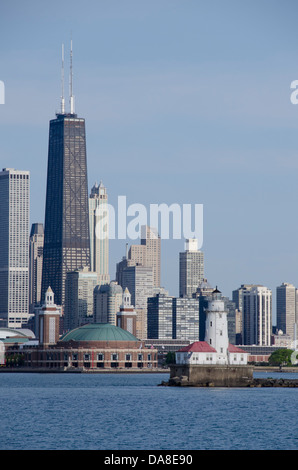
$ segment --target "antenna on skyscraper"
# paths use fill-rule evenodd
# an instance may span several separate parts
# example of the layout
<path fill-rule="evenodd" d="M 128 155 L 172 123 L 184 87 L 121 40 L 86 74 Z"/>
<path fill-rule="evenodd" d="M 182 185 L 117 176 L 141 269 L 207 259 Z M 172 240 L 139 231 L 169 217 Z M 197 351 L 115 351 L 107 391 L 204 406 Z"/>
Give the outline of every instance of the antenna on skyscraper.
<path fill-rule="evenodd" d="M 73 79 L 72 62 L 72 38 L 71 40 L 70 57 L 70 113 L 73 114 L 74 114 L 74 104 L 73 87 Z"/>
<path fill-rule="evenodd" d="M 62 59 L 61 76 L 61 110 L 61 114 L 64 114 L 65 112 L 65 107 L 64 90 L 64 44 L 62 44 Z"/>

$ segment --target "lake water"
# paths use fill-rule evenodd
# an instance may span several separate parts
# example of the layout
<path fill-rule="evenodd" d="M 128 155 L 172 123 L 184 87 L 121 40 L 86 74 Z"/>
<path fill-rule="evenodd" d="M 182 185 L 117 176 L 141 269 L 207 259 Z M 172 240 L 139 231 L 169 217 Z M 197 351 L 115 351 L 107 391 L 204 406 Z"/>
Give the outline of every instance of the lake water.
<path fill-rule="evenodd" d="M 168 381 L 169 374 L 75 374 L 1 373 L 0 378 L 0 450 L 9 450 L 138 450 L 269 450 L 274 449 L 291 450 L 298 449 L 298 388 L 198 388 L 158 387 L 162 380 Z M 285 374 L 267 373 L 272 377 L 298 378 L 296 374 Z M 260 373 L 255 373 L 255 377 L 265 376 Z"/>

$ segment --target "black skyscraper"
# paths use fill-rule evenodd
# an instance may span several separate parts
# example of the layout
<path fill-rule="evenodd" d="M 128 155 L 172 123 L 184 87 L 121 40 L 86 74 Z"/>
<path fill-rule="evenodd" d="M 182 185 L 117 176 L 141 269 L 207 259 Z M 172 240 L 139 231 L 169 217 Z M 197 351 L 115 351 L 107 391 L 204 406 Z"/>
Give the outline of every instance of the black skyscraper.
<path fill-rule="evenodd" d="M 65 295 L 65 285 L 66 273 L 86 266 L 90 267 L 89 215 L 88 206 L 87 164 L 86 153 L 85 120 L 77 117 L 73 110 L 72 89 L 70 98 L 71 106 L 71 113 L 64 113 L 64 100 L 62 96 L 61 114 L 57 114 L 56 119 L 50 120 L 49 137 L 47 182 L 46 203 L 44 235 L 43 271 L 42 280 L 42 300 L 49 285 L 55 294 L 55 304 L 64 305 Z"/>

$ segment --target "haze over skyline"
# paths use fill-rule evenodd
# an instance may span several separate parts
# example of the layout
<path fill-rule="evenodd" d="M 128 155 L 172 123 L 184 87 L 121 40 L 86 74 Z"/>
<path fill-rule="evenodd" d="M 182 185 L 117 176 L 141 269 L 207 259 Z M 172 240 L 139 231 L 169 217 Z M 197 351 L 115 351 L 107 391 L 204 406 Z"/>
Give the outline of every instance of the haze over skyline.
<path fill-rule="evenodd" d="M 39 2 L 35 0 L 23 2 L 13 0 L 1 6 L 0 29 L 0 78 L 5 84 L 5 104 L 0 106 L 0 152 L 1 166 L 31 171 L 31 223 L 44 222 L 49 122 L 60 108 L 61 43 L 65 45 L 65 80 L 66 110 L 68 110 L 68 88 L 69 44 L 72 36 L 75 112 L 86 120 L 88 183 L 89 189 L 100 179 L 107 188 L 109 202 L 116 207 L 118 195 L 126 195 L 128 204 L 139 203 L 149 207 L 150 203 L 204 204 L 204 233 L 205 277 L 228 297 L 243 283 L 262 284 L 272 289 L 275 313 L 275 288 L 283 282 L 290 282 L 298 287 L 298 260 L 296 203 L 298 199 L 298 107 L 290 103 L 291 81 L 298 79 L 298 33 L 296 23 L 297 3 L 293 0 L 282 2 L 269 0 L 241 2 L 235 0 L 189 1 L 87 1 Z M 161 284 L 173 295 L 178 295 L 179 252 L 184 250 L 184 239 L 162 241 Z M 125 240 L 111 240 L 110 245 L 110 276 L 115 277 L 116 264 L 125 254 Z"/>

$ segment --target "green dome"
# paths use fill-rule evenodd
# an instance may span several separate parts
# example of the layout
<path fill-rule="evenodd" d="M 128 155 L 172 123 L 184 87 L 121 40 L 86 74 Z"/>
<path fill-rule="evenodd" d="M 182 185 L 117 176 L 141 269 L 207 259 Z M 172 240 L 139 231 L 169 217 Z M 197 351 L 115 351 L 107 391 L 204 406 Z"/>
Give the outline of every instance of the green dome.
<path fill-rule="evenodd" d="M 129 332 L 119 327 L 110 324 L 100 323 L 91 323 L 85 325 L 81 327 L 76 328 L 63 335 L 59 340 L 64 342 L 73 340 L 74 341 L 139 341 L 136 337 Z"/>

